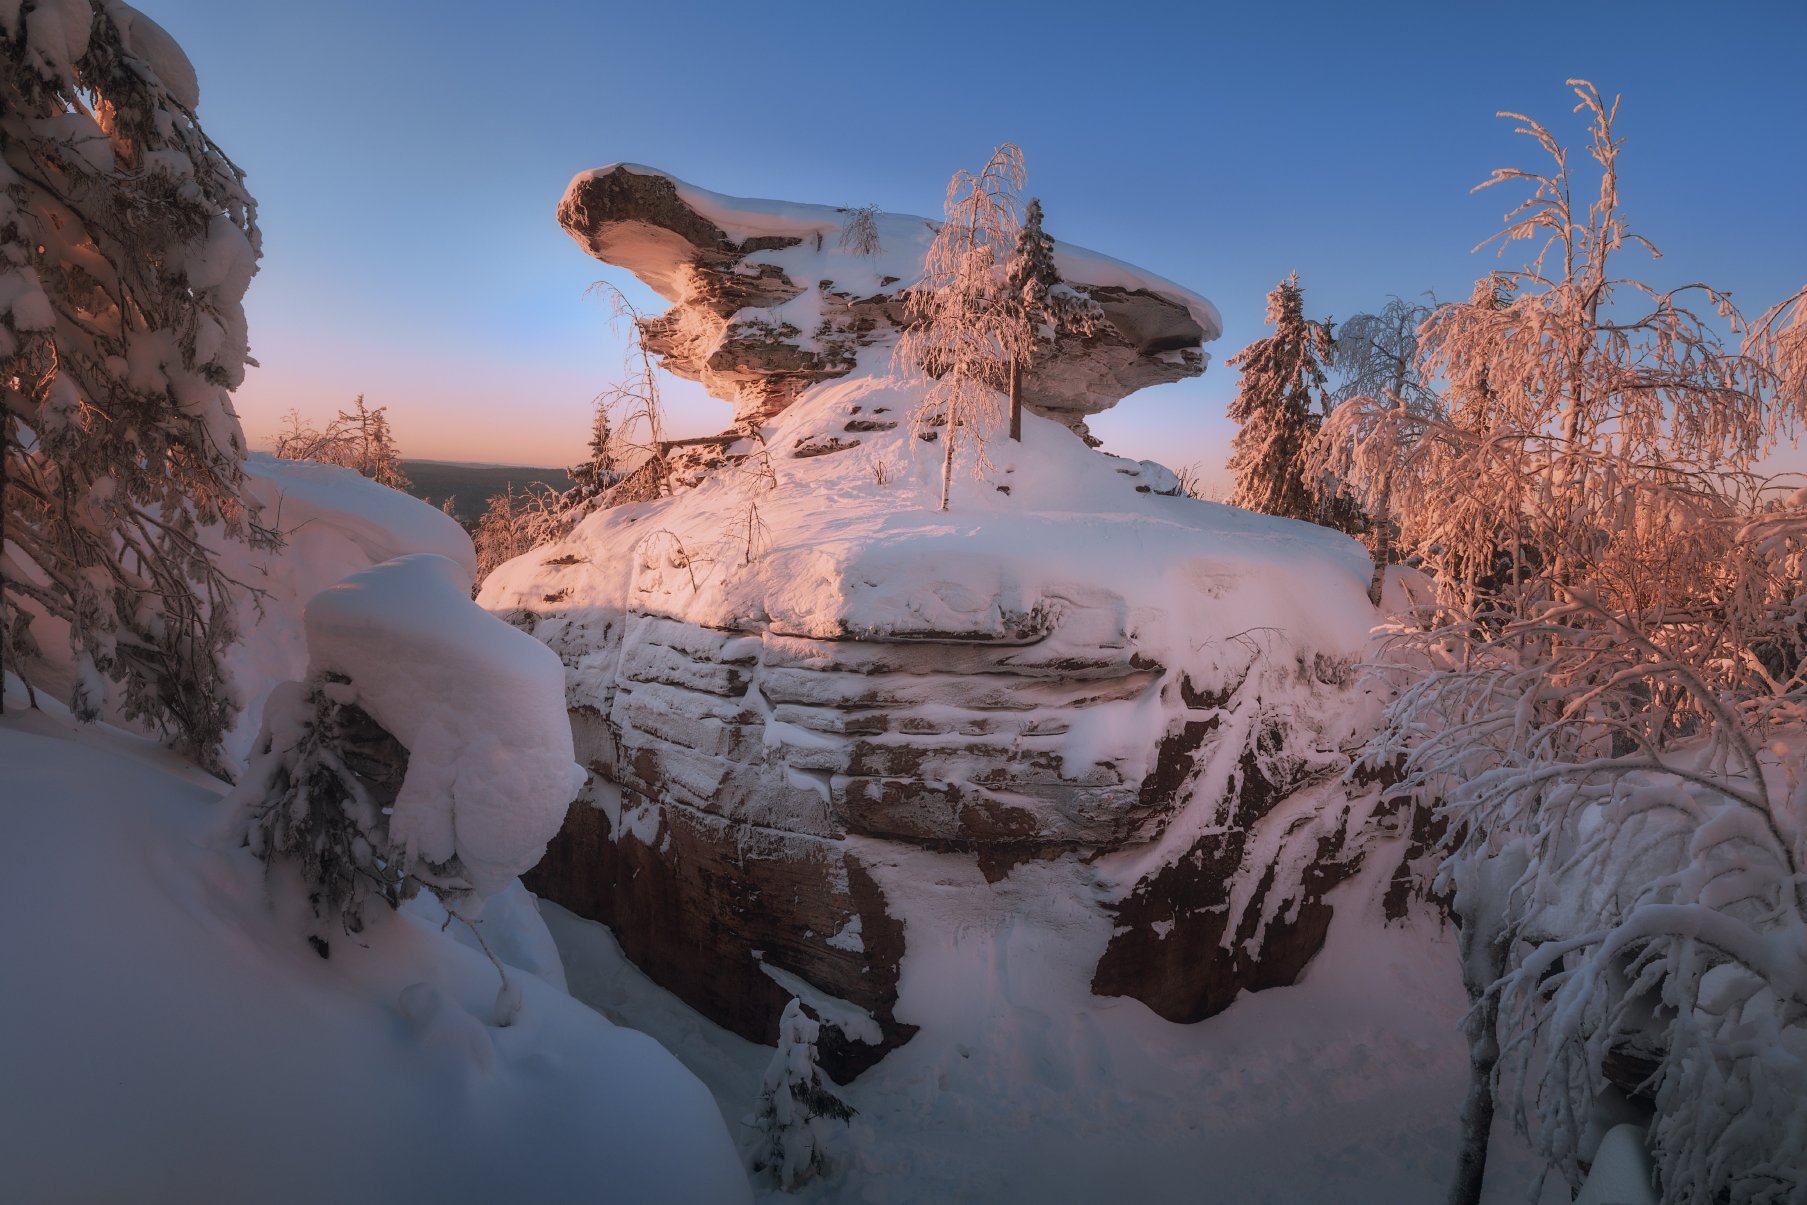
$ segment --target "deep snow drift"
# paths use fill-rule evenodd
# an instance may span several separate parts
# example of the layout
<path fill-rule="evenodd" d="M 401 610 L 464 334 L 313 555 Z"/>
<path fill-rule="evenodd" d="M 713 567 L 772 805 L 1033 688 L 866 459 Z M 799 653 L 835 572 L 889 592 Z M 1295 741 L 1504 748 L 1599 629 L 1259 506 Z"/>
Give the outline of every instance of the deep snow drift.
<path fill-rule="evenodd" d="M 514 876 L 532 864 L 576 787 L 558 663 L 543 647 L 484 614 L 469 601 L 471 549 L 461 530 L 426 506 L 339 469 L 264 461 L 253 481 L 289 536 L 288 556 L 235 551 L 232 572 L 263 584 L 261 619 L 237 654 L 238 686 L 260 712 L 274 675 L 332 674 L 415 752 L 394 817 L 403 850 L 436 861 L 455 856 L 476 897 L 455 921 L 429 896 L 315 949 L 306 887 L 287 864 L 263 864 L 244 844 L 243 811 L 221 800 L 227 788 L 149 741 L 100 724 L 80 729 L 51 703 L 36 711 L 9 676 L 0 739 L 7 786 L 0 816 L 0 914 L 9 917 L 9 987 L 0 1004 L 0 1197 L 24 1201 L 731 1201 L 746 1199 L 745 1175 L 703 1088 L 651 1039 L 612 1026 L 569 997 L 551 937 Z M 435 552 L 370 563 L 423 544 Z"/>
<path fill-rule="evenodd" d="M 219 844 L 219 786 L 142 739 L 24 711 L 22 695 L 9 691 L 0 740 L 8 787 L 0 821 L 0 909 L 8 921 L 9 990 L 0 995 L 0 1181 L 9 1200 L 478 1201 L 736 1201 L 745 1182 L 707 1095 L 651 1038 L 613 1027 L 536 975 L 515 974 L 523 1006 L 506 1029 L 488 1022 L 498 983 L 491 962 L 428 919 L 402 912 L 322 960 L 302 941 L 304 903 L 245 850 Z M 531 929 L 491 947 L 530 946 Z"/>

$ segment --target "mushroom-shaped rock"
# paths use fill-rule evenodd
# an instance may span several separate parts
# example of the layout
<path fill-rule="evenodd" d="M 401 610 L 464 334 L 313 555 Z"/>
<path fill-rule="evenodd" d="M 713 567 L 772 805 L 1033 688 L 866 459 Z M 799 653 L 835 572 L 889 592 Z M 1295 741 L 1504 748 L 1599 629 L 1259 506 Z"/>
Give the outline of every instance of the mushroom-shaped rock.
<path fill-rule="evenodd" d="M 872 213 L 876 241 L 848 236 L 856 211 L 836 207 L 731 197 L 699 189 L 646 166 L 615 164 L 577 175 L 557 209 L 561 225 L 596 259 L 628 269 L 673 305 L 667 313 L 640 324 L 645 344 L 671 370 L 735 404 L 737 422 L 762 422 L 786 407 L 809 385 L 850 373 L 865 347 L 887 350 L 905 319 L 907 293 L 918 281 L 938 223 L 911 215 Z M 1054 261 L 1064 285 L 1090 303 L 1090 330 L 1063 331 L 1029 366 L 1024 391 L 1026 407 L 1083 432 L 1085 418 L 1107 409 L 1137 389 L 1200 375 L 1207 358 L 1200 345 L 1221 336 L 1222 320 L 1211 302 L 1149 272 L 1067 243 L 1055 242 Z"/>

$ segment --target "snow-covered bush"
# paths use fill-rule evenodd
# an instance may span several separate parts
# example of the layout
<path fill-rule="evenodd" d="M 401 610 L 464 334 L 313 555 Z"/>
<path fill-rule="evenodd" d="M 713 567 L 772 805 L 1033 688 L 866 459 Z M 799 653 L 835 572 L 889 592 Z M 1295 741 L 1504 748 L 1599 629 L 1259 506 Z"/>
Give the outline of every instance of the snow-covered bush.
<path fill-rule="evenodd" d="M 108 703 L 108 682 L 122 687 L 112 711 L 159 728 L 215 769 L 237 706 L 221 661 L 234 636 L 230 584 L 198 537 L 213 524 L 242 539 L 250 530 L 242 493 L 243 434 L 228 395 L 243 379 L 248 343 L 242 299 L 260 254 L 255 208 L 239 170 L 202 131 L 193 114 L 199 95 L 192 67 L 167 32 L 119 0 L 16 0 L 0 6 L 0 394 L 4 395 L 3 641 L 8 661 L 31 679 L 63 691 L 76 715 L 93 719 Z M 70 671 L 62 678 L 43 640 L 68 641 Z"/>
<path fill-rule="evenodd" d="M 295 866 L 306 884 L 320 927 L 357 933 L 369 923 L 374 899 L 392 909 L 424 886 L 450 908 L 496 894 L 536 863 L 581 784 L 564 711 L 563 667 L 548 648 L 473 605 L 466 573 L 443 556 L 420 554 L 385 562 L 321 592 L 306 607 L 309 672 L 305 684 L 289 684 L 272 697 L 246 781 L 235 795 L 250 846 L 266 860 Z"/>
<path fill-rule="evenodd" d="M 291 410 L 286 429 L 278 433 L 273 450 L 277 458 L 318 462 L 349 468 L 383 485 L 400 490 L 408 489 L 409 481 L 400 466 L 400 456 L 386 418 L 386 407 L 369 407 L 360 393 L 349 411 L 342 410 L 323 428 L 316 428 Z"/>
<path fill-rule="evenodd" d="M 778 1046 L 766 1071 L 754 1123 L 763 1135 L 754 1160 L 754 1171 L 767 1173 L 780 1188 L 792 1190 L 824 1173 L 830 1168 L 829 1145 L 836 1126 L 843 1126 L 855 1113 L 826 1083 L 817 1062 L 816 1044 L 821 1024 L 805 1012 L 801 1002 L 793 997 L 781 1017 Z"/>
<path fill-rule="evenodd" d="M 518 494 L 511 487 L 504 493 L 491 496 L 485 511 L 471 533 L 477 557 L 477 578 L 479 583 L 500 564 L 562 538 L 592 502 L 568 497 L 541 483 L 536 483 Z"/>

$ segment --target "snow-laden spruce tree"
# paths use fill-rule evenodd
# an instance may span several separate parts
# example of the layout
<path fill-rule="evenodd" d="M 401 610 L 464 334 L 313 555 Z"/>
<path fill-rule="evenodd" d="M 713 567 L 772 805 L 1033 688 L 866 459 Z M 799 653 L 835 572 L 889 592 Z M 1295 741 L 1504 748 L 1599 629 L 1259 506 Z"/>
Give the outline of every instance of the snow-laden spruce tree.
<path fill-rule="evenodd" d="M 1055 338 L 1061 316 L 1052 292 L 1061 281 L 1053 260 L 1053 241 L 1043 231 L 1043 211 L 1039 198 L 1031 198 L 1025 210 L 1016 245 L 1007 268 L 1006 287 L 1019 312 L 1019 320 L 1026 326 L 1031 350 L 1037 343 Z M 1028 366 L 1024 358 L 1011 359 L 1009 367 L 1009 431 L 1011 440 L 1020 441 L 1022 425 L 1022 380 Z"/>
<path fill-rule="evenodd" d="M 1542 240 L 1530 265 L 1484 279 L 1469 302 L 1439 307 L 1420 328 L 1422 378 L 1445 383 L 1443 412 L 1415 414 L 1384 399 L 1355 399 L 1332 414 L 1323 441 L 1332 468 L 1375 500 L 1387 490 L 1403 543 L 1434 572 L 1442 602 L 1400 624 L 1392 650 L 1398 690 L 1374 753 L 1406 759 L 1402 791 L 1440 805 L 1451 832 L 1444 872 L 1462 928 L 1476 1073 L 1454 1201 L 1478 1200 L 1494 1089 L 1507 1073 L 1512 1117 L 1573 1182 L 1589 1112 L 1613 1066 L 1643 1065 L 1634 1088 L 1653 1099 L 1652 1149 L 1666 1202 L 1796 1201 L 1807 1194 L 1798 1152 L 1807 1148 L 1807 681 L 1803 666 L 1805 499 L 1768 493 L 1747 470 L 1801 403 L 1785 337 L 1800 321 L 1778 310 L 1734 351 L 1697 306 L 1735 332 L 1745 327 L 1727 295 L 1704 284 L 1660 291 L 1616 271 L 1623 250 L 1650 246 L 1627 227 L 1618 198 L 1616 113 L 1587 82 L 1572 82 L 1589 124 L 1598 187 L 1583 209 L 1566 149 L 1541 123 L 1509 113 L 1553 160 L 1549 171 L 1502 169 L 1488 182 L 1530 186 L 1499 238 Z"/>
<path fill-rule="evenodd" d="M 537 862 L 582 782 L 564 720 L 564 669 L 547 647 L 474 605 L 464 568 L 441 556 L 418 553 L 377 564 L 313 596 L 304 612 L 308 667 L 304 678 L 273 690 L 245 778 L 227 802 L 230 830 L 267 863 L 291 873 L 306 893 L 314 918 L 310 941 L 324 957 L 339 935 L 357 935 L 421 889 L 432 892 L 453 914 L 472 914 Z"/>
<path fill-rule="evenodd" d="M 233 636 L 230 584 L 198 538 L 211 525 L 241 539 L 250 531 L 242 490 L 243 435 L 229 395 L 243 379 L 248 349 L 242 298 L 260 255 L 255 209 L 240 172 L 196 123 L 198 92 L 192 68 L 168 33 L 119 0 L 17 0 L 0 6 L 0 393 L 4 394 L 3 648 L 8 666 L 40 686 L 52 681 L 45 641 L 66 642 L 73 665 L 65 693 L 75 715 L 93 719 L 113 697 L 122 716 L 150 724 L 213 768 L 221 768 L 220 742 L 237 709 L 221 659 Z"/>
<path fill-rule="evenodd" d="M 912 419 L 916 432 L 942 440 L 943 462 L 939 509 L 947 511 L 959 445 L 969 440 L 975 467 L 984 468 L 986 442 L 1008 419 L 1002 399 L 1013 363 L 1026 362 L 1033 351 L 1033 332 L 1022 319 L 1020 302 L 1011 292 L 1005 275 L 1021 226 L 1017 197 L 1025 179 L 1022 154 L 1016 146 L 1004 143 L 976 175 L 963 170 L 953 175 L 947 190 L 944 219 L 926 255 L 922 276 L 907 294 L 907 323 L 894 349 L 893 363 L 904 372 L 924 374 L 930 383 Z"/>
<path fill-rule="evenodd" d="M 1228 466 L 1237 481 L 1229 503 L 1243 508 L 1291 518 L 1316 519 L 1321 508 L 1308 474 L 1307 458 L 1321 418 L 1328 362 L 1333 348 L 1330 326 L 1304 317 L 1302 289 L 1294 272 L 1268 295 L 1266 321 L 1275 328 L 1274 334 L 1250 344 L 1227 362 L 1242 369 L 1237 394 L 1227 413 L 1238 425 Z"/>
<path fill-rule="evenodd" d="M 790 1191 L 829 1170 L 829 1146 L 835 1127 L 844 1125 L 855 1113 L 824 1080 L 815 1048 L 821 1024 L 805 1012 L 800 1000 L 792 999 L 780 1017 L 778 1046 L 766 1070 L 754 1123 L 762 1135 L 754 1160 L 754 1171 L 766 1173 L 780 1189 Z"/>

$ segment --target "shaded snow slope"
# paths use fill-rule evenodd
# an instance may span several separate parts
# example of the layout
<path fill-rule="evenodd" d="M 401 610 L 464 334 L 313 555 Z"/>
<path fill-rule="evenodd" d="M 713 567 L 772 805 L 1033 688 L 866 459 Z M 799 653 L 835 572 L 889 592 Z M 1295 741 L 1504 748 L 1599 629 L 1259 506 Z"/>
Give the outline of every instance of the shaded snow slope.
<path fill-rule="evenodd" d="M 832 1152 L 839 1166 L 793 1196 L 762 1188 L 762 1199 L 902 1205 L 1018 1201 L 1055 1205 L 1224 1203 L 1228 1205 L 1402 1205 L 1443 1200 L 1452 1170 L 1468 1056 L 1458 1026 L 1466 1001 L 1457 976 L 1453 936 L 1422 920 L 1383 929 L 1377 919 L 1384 875 L 1369 873 L 1335 893 L 1338 918 L 1327 948 L 1298 985 L 1244 998 L 1218 1017 L 1193 1025 L 1167 1024 L 1134 1001 L 1097 999 L 1085 991 L 1085 967 L 1057 912 L 1021 910 L 1021 895 L 996 895 L 952 855 L 913 854 L 912 879 L 939 885 L 927 907 L 960 915 L 956 936 L 905 978 L 906 1009 L 945 1018 L 841 1092 L 860 1113 Z M 542 903 L 577 995 L 612 1019 L 656 1035 L 708 1084 L 745 1153 L 758 1136 L 747 1124 L 771 1050 L 720 1030 L 638 974 L 606 928 Z M 1486 1202 L 1523 1203 L 1538 1163 L 1502 1120 L 1495 1130 Z M 1550 1205 L 1568 1198 L 1553 1176 L 1539 1200 Z"/>
<path fill-rule="evenodd" d="M 8 985 L 0 1004 L 0 1197 L 21 1201 L 153 1200 L 294 1202 L 491 1201 L 735 1202 L 746 1198 L 745 1181 L 707 1093 L 648 1037 L 615 1028 L 536 977 L 517 976 L 524 1007 L 507 1029 L 488 1023 L 499 980 L 486 958 L 407 912 L 320 959 L 303 943 L 304 918 L 271 904 L 290 895 L 247 851 L 212 844 L 218 787 L 149 744 L 99 726 L 78 732 L 44 713 L 17 714 L 10 694 L 0 742 L 8 782 L 0 815 L 0 908 L 8 919 Z"/>

